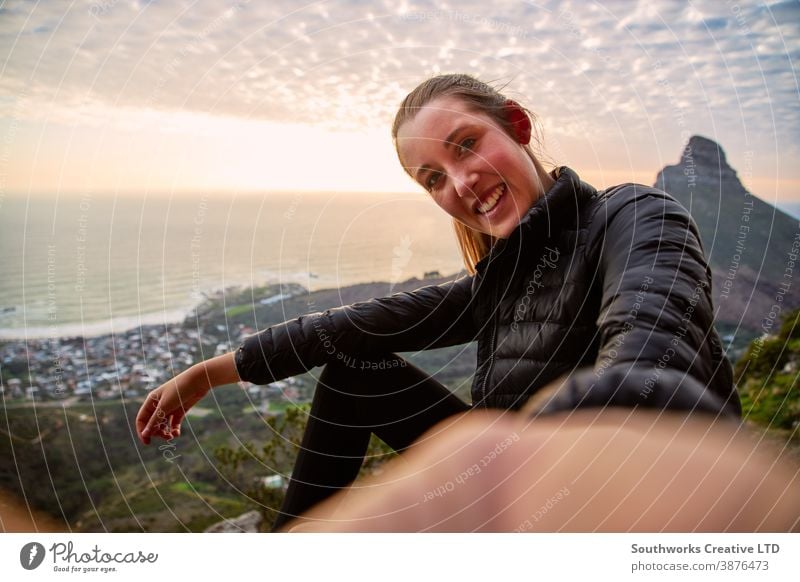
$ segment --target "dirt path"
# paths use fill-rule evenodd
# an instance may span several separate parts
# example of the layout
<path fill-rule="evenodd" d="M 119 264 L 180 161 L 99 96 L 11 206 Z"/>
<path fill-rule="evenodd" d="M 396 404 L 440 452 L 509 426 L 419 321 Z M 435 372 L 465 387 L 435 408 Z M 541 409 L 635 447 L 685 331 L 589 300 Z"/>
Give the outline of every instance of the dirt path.
<path fill-rule="evenodd" d="M 23 532 L 63 532 L 68 531 L 66 524 L 41 511 L 33 509 L 29 511 L 23 499 L 14 493 L 0 488 L 0 532 L 6 533 Z"/>

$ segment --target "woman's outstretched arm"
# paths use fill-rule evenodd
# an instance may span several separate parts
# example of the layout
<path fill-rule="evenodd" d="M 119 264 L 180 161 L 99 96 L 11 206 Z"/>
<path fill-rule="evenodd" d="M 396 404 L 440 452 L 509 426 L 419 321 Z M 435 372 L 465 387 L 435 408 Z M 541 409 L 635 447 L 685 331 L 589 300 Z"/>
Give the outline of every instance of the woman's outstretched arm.
<path fill-rule="evenodd" d="M 412 291 L 306 315 L 266 329 L 246 339 L 236 353 L 236 366 L 242 380 L 258 384 L 265 384 L 298 374 L 331 361 L 359 362 L 370 364 L 370 354 L 383 355 L 394 352 L 430 349 L 467 343 L 475 339 L 477 332 L 472 316 L 472 277 L 464 277 L 452 282 L 428 286 Z"/>
<path fill-rule="evenodd" d="M 597 281 L 601 288 L 601 303 L 597 323 L 599 350 L 594 368 L 580 370 L 565 378 L 562 383 L 536 395 L 528 404 L 532 411 L 551 412 L 585 406 L 619 405 L 663 409 L 696 409 L 737 417 L 740 413 L 740 404 L 733 386 L 731 366 L 724 354 L 719 337 L 714 328 L 714 313 L 711 296 L 711 272 L 705 259 L 697 228 L 688 211 L 671 196 L 655 188 L 628 184 L 607 192 L 605 202 L 598 206 L 587 248 L 596 249 Z"/>
<path fill-rule="evenodd" d="M 136 431 L 143 444 L 149 444 L 152 437 L 159 437 L 167 440 L 179 436 L 181 423 L 187 411 L 206 395 L 211 388 L 240 381 L 234 362 L 235 352 L 230 352 L 196 364 L 150 392 L 139 410 L 136 420 Z"/>
<path fill-rule="evenodd" d="M 246 339 L 237 350 L 196 364 L 151 392 L 140 409 L 136 421 L 137 434 L 143 443 L 148 444 L 153 436 L 169 440 L 180 434 L 180 427 L 187 411 L 206 395 L 211 388 L 243 380 L 259 384 L 265 384 L 298 374 L 331 361 L 347 359 L 348 366 L 358 360 L 363 364 L 372 365 L 370 354 L 383 355 L 397 351 L 409 351 L 456 345 L 472 341 L 476 335 L 471 314 L 471 278 L 465 277 L 453 282 L 418 289 L 322 312 L 305 315 L 268 328 Z"/>

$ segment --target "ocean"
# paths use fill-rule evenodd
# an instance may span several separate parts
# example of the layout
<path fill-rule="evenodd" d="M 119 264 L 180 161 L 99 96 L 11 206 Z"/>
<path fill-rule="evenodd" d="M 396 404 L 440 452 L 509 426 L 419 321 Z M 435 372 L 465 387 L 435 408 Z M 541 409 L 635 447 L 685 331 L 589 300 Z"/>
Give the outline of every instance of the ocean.
<path fill-rule="evenodd" d="M 401 281 L 433 270 L 447 275 L 463 269 L 449 218 L 422 194 L 290 193 L 234 194 L 113 194 L 5 195 L 0 200 L 0 339 L 89 335 L 119 332 L 142 324 L 180 321 L 207 293 L 231 287 L 293 282 L 312 290 L 376 281 Z"/>
<path fill-rule="evenodd" d="M 782 202 L 777 204 L 777 207 L 785 212 L 794 218 L 800 220 L 800 202 Z"/>

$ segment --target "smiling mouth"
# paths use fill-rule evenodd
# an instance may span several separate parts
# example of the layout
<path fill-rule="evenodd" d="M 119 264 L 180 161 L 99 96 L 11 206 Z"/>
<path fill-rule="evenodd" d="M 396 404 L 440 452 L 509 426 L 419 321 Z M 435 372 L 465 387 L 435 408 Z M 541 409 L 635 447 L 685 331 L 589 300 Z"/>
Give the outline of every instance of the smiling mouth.
<path fill-rule="evenodd" d="M 488 197 L 486 201 L 479 205 L 476 210 L 478 214 L 486 214 L 492 210 L 497 204 L 500 199 L 506 192 L 506 184 L 502 184 L 497 186 L 490 196 Z"/>

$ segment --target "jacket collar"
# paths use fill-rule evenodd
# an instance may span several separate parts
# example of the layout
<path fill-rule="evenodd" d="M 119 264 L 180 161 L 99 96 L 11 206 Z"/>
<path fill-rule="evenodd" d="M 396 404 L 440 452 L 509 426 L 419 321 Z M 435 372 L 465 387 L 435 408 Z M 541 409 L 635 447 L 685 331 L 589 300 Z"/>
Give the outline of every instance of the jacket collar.
<path fill-rule="evenodd" d="M 499 261 L 506 257 L 513 257 L 520 260 L 520 249 L 533 250 L 532 245 L 541 244 L 553 237 L 567 224 L 576 221 L 581 207 L 597 193 L 596 189 L 582 181 L 573 170 L 565 166 L 556 168 L 551 174 L 556 180 L 549 190 L 534 203 L 507 239 L 499 239 L 490 250 L 476 265 L 476 270 L 480 275 L 487 269 L 489 264 Z"/>

